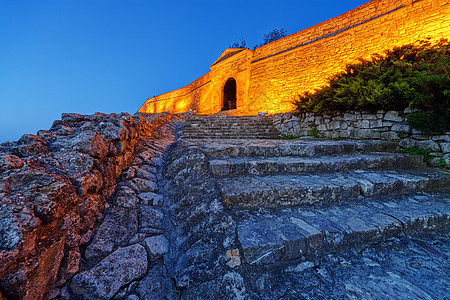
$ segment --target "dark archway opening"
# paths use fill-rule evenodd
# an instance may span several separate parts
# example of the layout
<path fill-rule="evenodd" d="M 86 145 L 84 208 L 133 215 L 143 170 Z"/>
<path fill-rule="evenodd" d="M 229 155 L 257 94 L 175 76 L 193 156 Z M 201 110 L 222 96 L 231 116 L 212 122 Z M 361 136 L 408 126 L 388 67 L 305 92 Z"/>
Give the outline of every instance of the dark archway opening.
<path fill-rule="evenodd" d="M 229 78 L 226 83 L 224 87 L 223 94 L 223 104 L 222 111 L 227 110 L 236 109 L 236 98 L 237 100 L 236 93 L 236 82 L 234 78 Z"/>

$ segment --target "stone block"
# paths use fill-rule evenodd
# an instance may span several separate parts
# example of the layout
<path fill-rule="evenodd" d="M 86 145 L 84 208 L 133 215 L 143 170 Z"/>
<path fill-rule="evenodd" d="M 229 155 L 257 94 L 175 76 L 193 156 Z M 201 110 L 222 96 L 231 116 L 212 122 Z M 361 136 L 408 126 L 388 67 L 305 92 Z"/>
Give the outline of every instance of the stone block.
<path fill-rule="evenodd" d="M 398 134 L 396 132 L 392 131 L 387 131 L 389 132 L 382 132 L 381 135 L 381 139 L 386 140 L 398 140 L 399 138 Z"/>
<path fill-rule="evenodd" d="M 409 138 L 405 138 L 403 139 L 399 142 L 399 146 L 403 148 L 408 148 L 406 149 L 414 147 L 416 144 L 416 140 Z"/>
<path fill-rule="evenodd" d="M 362 114 L 362 119 L 365 120 L 376 120 L 377 118 L 378 117 L 374 114 Z"/>
<path fill-rule="evenodd" d="M 419 146 L 417 147 L 425 149 L 429 149 L 432 151 L 439 151 L 441 150 L 439 144 L 431 140 L 421 140 L 423 141 L 418 141 L 416 142 L 416 146 Z"/>
<path fill-rule="evenodd" d="M 360 124 L 360 128 L 365 129 L 366 129 L 370 128 L 370 124 L 369 120 L 362 120 Z"/>
<path fill-rule="evenodd" d="M 344 118 L 345 121 L 356 121 L 357 119 L 355 115 L 350 113 L 345 113 L 343 118 Z"/>
<path fill-rule="evenodd" d="M 433 136 L 432 139 L 433 141 L 444 142 L 450 142 L 450 135 L 436 135 L 438 136 Z"/>
<path fill-rule="evenodd" d="M 391 128 L 392 131 L 401 132 L 409 132 L 411 129 L 409 125 L 405 124 L 393 124 Z"/>
<path fill-rule="evenodd" d="M 148 266 L 147 253 L 143 246 L 138 244 L 127 247 L 120 248 L 111 254 L 91 269 L 77 274 L 72 280 L 70 288 L 75 295 L 81 295 L 85 298 L 90 299 L 111 299 L 119 290 L 123 286 L 131 282 L 140 278 L 146 274 Z"/>
<path fill-rule="evenodd" d="M 144 240 L 144 244 L 150 261 L 152 261 L 156 260 L 161 257 L 169 251 L 169 244 L 168 240 L 163 236 L 165 235 L 159 235 L 155 236 L 149 237 Z"/>
<path fill-rule="evenodd" d="M 399 115 L 399 112 L 395 111 L 388 111 L 384 116 L 384 120 L 386 121 L 399 122 L 403 122 L 404 120 L 404 118 Z"/>
<path fill-rule="evenodd" d="M 440 143 L 441 151 L 446 154 L 446 153 L 450 153 L 450 143 L 446 142 L 447 143 Z"/>

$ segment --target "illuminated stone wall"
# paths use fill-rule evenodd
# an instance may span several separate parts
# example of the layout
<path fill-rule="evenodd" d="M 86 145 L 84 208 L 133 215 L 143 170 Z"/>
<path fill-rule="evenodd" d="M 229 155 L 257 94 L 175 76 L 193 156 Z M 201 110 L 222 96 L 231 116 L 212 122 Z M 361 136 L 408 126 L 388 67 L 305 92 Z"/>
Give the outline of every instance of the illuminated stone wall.
<path fill-rule="evenodd" d="M 347 63 L 355 62 L 358 57 L 369 58 L 372 53 L 381 53 L 383 50 L 429 38 L 433 40 L 450 37 L 450 0 L 374 0 L 342 15 L 296 33 L 251 51 L 247 49 L 227 49 L 211 67 L 211 71 L 184 88 L 148 99 L 139 111 L 152 113 L 170 110 L 174 112 L 184 112 L 191 109 L 199 113 L 211 114 L 220 111 L 222 107 L 223 88 L 228 78 L 233 77 L 237 83 L 237 109 L 228 113 L 234 114 L 255 114 L 262 111 L 271 113 L 286 112 L 292 109 L 291 102 L 298 93 L 314 89 L 323 85 L 329 76 L 342 70 Z"/>

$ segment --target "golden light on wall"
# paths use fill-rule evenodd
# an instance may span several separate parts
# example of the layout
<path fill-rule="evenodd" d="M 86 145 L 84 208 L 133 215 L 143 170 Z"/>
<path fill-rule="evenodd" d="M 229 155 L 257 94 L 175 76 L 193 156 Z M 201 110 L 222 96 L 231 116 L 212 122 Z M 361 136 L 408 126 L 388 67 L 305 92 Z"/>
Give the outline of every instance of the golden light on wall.
<path fill-rule="evenodd" d="M 211 71 L 185 87 L 147 100 L 138 112 L 158 113 L 169 110 L 175 113 L 185 112 L 191 109 L 199 113 L 208 114 L 219 112 L 222 108 L 223 89 L 227 79 L 232 78 L 236 80 L 237 108 L 227 114 L 240 115 L 256 114 L 263 111 L 274 113 L 291 111 L 293 107 L 291 102 L 299 92 L 312 91 L 326 83 L 326 79 L 331 75 L 343 70 L 346 64 L 355 62 L 359 57 L 368 58 L 374 53 L 382 53 L 384 50 L 425 39 L 436 40 L 450 37 L 450 5 L 447 0 L 374 0 L 342 15 L 251 51 L 247 49 L 228 49 L 211 65 Z"/>

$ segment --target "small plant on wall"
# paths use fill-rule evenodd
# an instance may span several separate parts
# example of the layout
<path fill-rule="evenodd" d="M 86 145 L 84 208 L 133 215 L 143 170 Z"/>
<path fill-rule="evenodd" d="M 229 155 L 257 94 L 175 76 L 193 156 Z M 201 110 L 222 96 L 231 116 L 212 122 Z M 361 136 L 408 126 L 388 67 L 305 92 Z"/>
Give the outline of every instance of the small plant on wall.
<path fill-rule="evenodd" d="M 332 113 L 337 111 L 358 110 L 376 111 L 380 109 L 389 110 L 403 110 L 408 107 L 421 110 L 406 117 L 411 126 L 428 134 L 443 133 L 450 130 L 450 43 L 446 39 L 433 44 L 427 41 L 423 41 L 386 51 L 383 55 L 374 54 L 370 60 L 360 59 L 358 63 L 347 65 L 344 71 L 330 77 L 327 84 L 313 93 L 307 92 L 299 95 L 294 102 L 296 114 L 309 111 L 323 113 Z"/>

